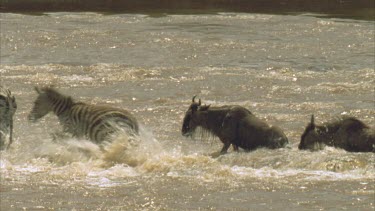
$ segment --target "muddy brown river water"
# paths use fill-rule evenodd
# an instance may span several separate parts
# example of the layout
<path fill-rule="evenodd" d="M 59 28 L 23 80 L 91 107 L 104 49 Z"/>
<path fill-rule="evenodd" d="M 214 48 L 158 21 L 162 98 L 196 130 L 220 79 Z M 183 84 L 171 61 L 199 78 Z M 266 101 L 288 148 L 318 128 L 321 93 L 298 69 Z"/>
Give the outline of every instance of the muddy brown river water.
<path fill-rule="evenodd" d="M 328 147 L 319 152 L 299 151 L 297 147 L 302 133 L 311 115 L 315 114 L 316 122 L 321 123 L 342 115 L 352 115 L 375 127 L 374 21 L 369 21 L 318 17 L 307 14 L 298 16 L 227 13 L 203 15 L 164 15 L 159 17 L 131 14 L 68 13 L 47 13 L 41 16 L 7 13 L 1 13 L 1 45 L 0 84 L 9 87 L 17 98 L 18 108 L 15 117 L 14 142 L 10 150 L 0 152 L 0 206 L 1 210 L 254 210 L 375 210 L 375 153 L 351 153 Z M 34 124 L 26 121 L 36 95 L 33 89 L 35 85 L 53 85 L 64 93 L 80 101 L 126 108 L 134 114 L 142 125 L 142 135 L 136 143 L 129 143 L 126 134 L 118 134 L 104 152 L 90 141 L 78 139 L 53 140 L 51 134 L 61 128 L 53 114 Z M 242 105 L 270 124 L 282 127 L 291 142 L 287 148 L 275 150 L 259 149 L 249 153 L 241 152 L 237 153 L 230 149 L 228 154 L 215 158 L 209 157 L 210 153 L 220 150 L 222 145 L 215 138 L 196 135 L 194 140 L 181 136 L 182 119 L 194 94 L 206 104 L 219 105 Z"/>

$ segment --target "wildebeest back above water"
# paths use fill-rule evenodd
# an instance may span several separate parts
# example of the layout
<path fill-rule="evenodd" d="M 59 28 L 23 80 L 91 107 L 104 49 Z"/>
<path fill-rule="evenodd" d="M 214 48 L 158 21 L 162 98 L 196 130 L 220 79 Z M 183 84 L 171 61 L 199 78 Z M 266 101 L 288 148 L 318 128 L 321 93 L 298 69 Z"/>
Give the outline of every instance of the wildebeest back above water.
<path fill-rule="evenodd" d="M 274 126 L 270 126 L 265 122 L 261 120 L 244 107 L 235 105 L 231 106 L 213 107 L 209 105 L 202 105 L 200 99 L 199 102 L 195 102 L 195 97 L 193 97 L 192 102 L 184 117 L 182 129 L 182 135 L 189 136 L 195 131 L 198 126 L 218 137 L 224 145 L 220 153 L 226 153 L 231 144 L 236 151 L 241 148 L 247 151 L 255 149 L 259 147 L 266 147 L 272 149 L 285 147 L 288 143 L 288 139 L 280 128 Z"/>
<path fill-rule="evenodd" d="M 53 112 L 58 118 L 63 127 L 64 132 L 69 133 L 76 137 L 82 137 L 87 138 L 97 143 L 100 143 L 108 138 L 108 135 L 118 131 L 121 128 L 128 129 L 128 132 L 134 134 L 138 134 L 139 127 L 136 118 L 129 112 L 123 109 L 106 106 L 89 105 L 89 104 L 79 102 L 75 102 L 70 96 L 63 95 L 53 88 L 49 87 L 40 88 L 36 87 L 35 89 L 39 95 L 35 101 L 34 106 L 29 116 L 29 121 L 35 121 L 41 118 L 50 112 Z"/>
<path fill-rule="evenodd" d="M 312 150 L 316 150 L 323 149 L 325 145 L 344 149 L 351 152 L 375 152 L 375 129 L 368 126 L 361 121 L 354 117 L 344 116 L 333 121 L 325 123 L 321 125 L 316 125 L 314 119 L 314 115 L 312 115 L 310 122 L 305 129 L 304 133 L 302 134 L 300 143 L 298 147 L 299 149 L 303 150 L 307 149 Z"/>

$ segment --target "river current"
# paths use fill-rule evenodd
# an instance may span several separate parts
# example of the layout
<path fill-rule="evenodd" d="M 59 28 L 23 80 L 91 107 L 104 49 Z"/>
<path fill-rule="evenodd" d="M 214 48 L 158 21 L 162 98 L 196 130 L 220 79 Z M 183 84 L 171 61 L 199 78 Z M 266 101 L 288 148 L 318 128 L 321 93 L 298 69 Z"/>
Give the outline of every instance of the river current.
<path fill-rule="evenodd" d="M 80 13 L 44 13 L 39 16 L 8 13 L 1 13 L 1 45 L 0 84 L 9 88 L 16 97 L 18 109 L 15 115 L 14 143 L 9 150 L 0 152 L 1 210 L 257 210 L 375 210 L 375 153 L 352 153 L 329 147 L 317 152 L 299 151 L 297 147 L 302 133 L 313 113 L 318 124 L 345 115 L 356 116 L 371 127 L 375 126 L 375 67 L 374 21 L 327 18 L 310 14 L 298 15 L 272 15 L 233 13 L 182 15 L 160 15 Z M 75 139 L 53 140 L 53 132 L 61 130 L 56 117 L 51 114 L 38 123 L 29 123 L 27 117 L 36 96 L 33 86 L 51 86 L 79 101 L 125 108 L 134 114 L 142 125 L 139 139 L 131 141 L 125 133 L 120 133 L 102 150 L 88 140 Z M 214 158 L 209 154 L 219 151 L 223 145 L 217 138 L 197 134 L 192 140 L 181 136 L 182 119 L 195 94 L 204 104 L 219 105 L 242 105 L 273 126 L 277 125 L 284 130 L 290 141 L 288 148 L 274 150 L 258 149 L 249 153 L 229 151 L 226 155 Z"/>

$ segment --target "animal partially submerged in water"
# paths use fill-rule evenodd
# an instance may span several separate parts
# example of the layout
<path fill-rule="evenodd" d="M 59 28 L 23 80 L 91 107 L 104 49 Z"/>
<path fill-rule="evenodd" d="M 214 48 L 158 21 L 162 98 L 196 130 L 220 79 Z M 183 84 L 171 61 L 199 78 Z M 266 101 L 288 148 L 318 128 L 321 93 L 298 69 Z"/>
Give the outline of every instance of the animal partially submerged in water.
<path fill-rule="evenodd" d="M 288 144 L 288 139 L 279 127 L 271 127 L 266 123 L 258 118 L 245 108 L 237 105 L 231 106 L 212 107 L 209 105 L 202 105 L 200 98 L 199 102 L 195 102 L 195 95 L 192 100 L 192 103 L 187 111 L 183 120 L 182 133 L 183 136 L 191 136 L 199 126 L 204 130 L 208 131 L 219 138 L 224 145 L 219 153 L 223 154 L 226 153 L 231 144 L 236 152 L 239 147 L 247 151 L 253 150 L 259 147 L 266 147 L 272 149 L 281 148 Z"/>
<path fill-rule="evenodd" d="M 34 106 L 28 117 L 30 121 L 35 122 L 49 113 L 52 112 L 57 116 L 64 129 L 64 132 L 71 134 L 75 137 L 82 137 L 87 138 L 96 143 L 100 143 L 106 140 L 110 134 L 112 134 L 120 129 L 129 129 L 130 134 L 138 134 L 139 128 L 136 118 L 129 112 L 123 109 L 106 106 L 102 106 L 92 105 L 80 102 L 75 102 L 70 96 L 66 96 L 60 93 L 52 87 L 42 87 L 44 88 L 35 87 L 38 96 L 34 103 Z"/>
<path fill-rule="evenodd" d="M 16 111 L 17 107 L 16 100 L 15 98 L 10 91 L 10 90 L 0 85 L 0 150 L 2 150 L 5 148 L 6 138 L 9 134 L 9 142 L 7 148 L 9 148 L 13 141 L 13 117 Z"/>
<path fill-rule="evenodd" d="M 310 122 L 305 129 L 304 133 L 302 134 L 300 143 L 298 147 L 301 150 L 316 150 L 323 149 L 325 145 L 332 146 L 337 148 L 341 148 L 351 152 L 375 152 L 375 129 L 369 127 L 361 121 L 356 118 L 352 117 L 343 117 L 337 120 L 320 125 L 316 125 L 314 119 L 314 115 L 312 115 Z"/>

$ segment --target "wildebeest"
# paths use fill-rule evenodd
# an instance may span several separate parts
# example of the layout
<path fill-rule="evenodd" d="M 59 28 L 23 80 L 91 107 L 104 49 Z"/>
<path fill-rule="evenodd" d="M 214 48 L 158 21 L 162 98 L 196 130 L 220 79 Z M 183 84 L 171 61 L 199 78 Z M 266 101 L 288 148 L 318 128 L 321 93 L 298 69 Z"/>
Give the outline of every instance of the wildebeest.
<path fill-rule="evenodd" d="M 312 115 L 310 122 L 305 129 L 304 133 L 302 134 L 300 143 L 298 147 L 299 149 L 304 150 L 308 149 L 311 150 L 316 150 L 323 149 L 325 145 L 331 146 L 344 149 L 350 152 L 375 152 L 374 148 L 375 146 L 375 129 L 369 127 L 361 121 L 356 118 L 352 117 L 345 116 L 333 121 L 326 123 L 322 125 L 316 125 L 314 119 L 314 115 Z"/>
<path fill-rule="evenodd" d="M 108 138 L 108 135 L 113 133 L 119 130 L 119 127 L 129 129 L 131 133 L 138 134 L 139 127 L 136 119 L 132 114 L 127 111 L 122 109 L 105 106 L 90 105 L 82 102 L 75 102 L 70 96 L 66 96 L 60 93 L 56 90 L 54 88 L 48 87 L 41 88 L 35 87 L 38 96 L 34 103 L 34 107 L 29 115 L 29 120 L 34 122 L 43 117 L 50 112 L 53 112 L 58 118 L 63 127 L 63 131 L 71 134 L 75 137 L 82 137 L 87 138 L 97 143 L 100 143 Z"/>
<path fill-rule="evenodd" d="M 6 136 L 9 135 L 9 142 L 7 148 L 8 149 L 12 143 L 13 141 L 13 117 L 16 111 L 17 107 L 16 100 L 9 89 L 7 89 L 0 85 L 0 150 L 4 150 L 6 141 Z"/>
<path fill-rule="evenodd" d="M 219 153 L 223 154 L 226 153 L 231 144 L 236 152 L 239 147 L 247 151 L 253 150 L 259 147 L 264 147 L 274 149 L 284 147 L 288 142 L 287 138 L 280 128 L 274 126 L 270 127 L 267 123 L 259 119 L 248 110 L 243 107 L 235 105 L 231 106 L 212 107 L 209 105 L 202 105 L 199 98 L 199 102 L 195 102 L 195 97 L 194 95 L 192 102 L 183 119 L 182 134 L 184 136 L 189 136 L 193 134 L 197 127 L 199 127 L 210 132 L 219 138 L 224 145 Z"/>

